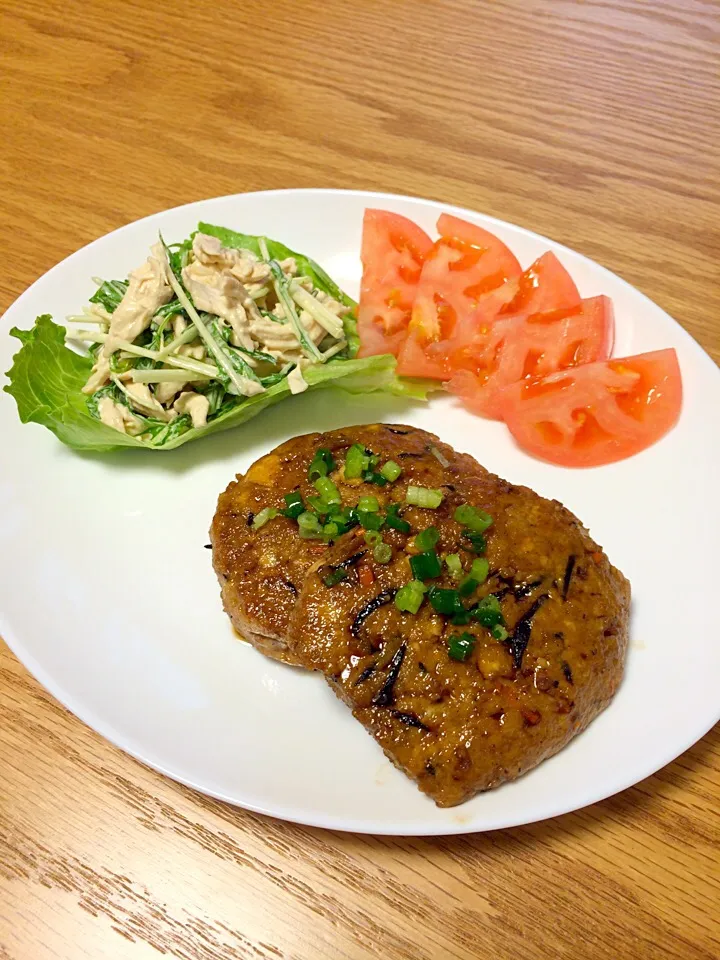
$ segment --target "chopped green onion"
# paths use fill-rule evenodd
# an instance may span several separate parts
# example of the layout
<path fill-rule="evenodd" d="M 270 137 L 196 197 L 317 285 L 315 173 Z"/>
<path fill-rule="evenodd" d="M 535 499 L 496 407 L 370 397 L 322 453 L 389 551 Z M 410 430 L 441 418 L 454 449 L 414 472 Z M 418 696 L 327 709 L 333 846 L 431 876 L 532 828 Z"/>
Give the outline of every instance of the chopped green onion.
<path fill-rule="evenodd" d="M 504 641 L 508 638 L 509 634 L 505 627 L 499 624 L 493 626 L 491 630 L 492 636 L 496 639 L 500 641 Z"/>
<path fill-rule="evenodd" d="M 302 497 L 298 490 L 285 495 L 284 498 L 286 505 L 286 509 L 281 512 L 287 517 L 293 519 L 297 519 L 301 513 L 305 512 L 305 508 Z"/>
<path fill-rule="evenodd" d="M 393 504 L 387 507 L 386 516 L 386 522 L 387 526 L 400 532 L 406 534 L 410 532 L 411 528 L 410 524 L 399 516 L 399 511 L 400 507 L 396 504 Z"/>
<path fill-rule="evenodd" d="M 450 554 L 445 557 L 445 562 L 451 575 L 456 579 L 460 577 L 462 573 L 462 566 L 459 554 Z"/>
<path fill-rule="evenodd" d="M 324 577 L 323 578 L 323 584 L 330 589 L 348 577 L 348 571 L 342 567 L 337 567 Z"/>
<path fill-rule="evenodd" d="M 329 539 L 332 539 L 338 536 L 339 530 L 338 524 L 332 522 L 326 522 L 323 527 L 323 535 Z"/>
<path fill-rule="evenodd" d="M 421 581 L 413 580 L 398 590 L 395 599 L 395 604 L 398 610 L 415 614 L 419 611 L 423 601 L 425 590 L 425 586 Z"/>
<path fill-rule="evenodd" d="M 328 519 L 338 526 L 338 535 L 343 534 L 352 528 L 358 525 L 358 517 L 355 508 L 345 507 L 339 510 L 336 507 L 331 509 Z"/>
<path fill-rule="evenodd" d="M 391 460 L 385 463 L 379 472 L 384 478 L 390 482 L 395 482 L 400 476 L 402 472 L 402 468 L 395 462 Z"/>
<path fill-rule="evenodd" d="M 454 515 L 454 519 L 459 523 L 466 527 L 473 533 L 482 533 L 491 525 L 493 521 L 491 516 L 482 510 L 467 504 L 462 504 L 456 508 Z"/>
<path fill-rule="evenodd" d="M 437 509 L 441 504 L 444 496 L 442 490 L 431 488 L 413 486 L 409 486 L 406 492 L 406 503 L 428 509 Z"/>
<path fill-rule="evenodd" d="M 369 469 L 363 475 L 363 480 L 368 483 L 372 483 L 381 487 L 387 485 L 388 481 L 382 474 Z"/>
<path fill-rule="evenodd" d="M 321 496 L 307 496 L 307 502 L 308 504 L 316 514 L 325 515 L 329 513 L 333 508 L 333 506 L 325 501 Z"/>
<path fill-rule="evenodd" d="M 366 496 L 360 498 L 357 505 L 358 512 L 378 512 L 380 508 L 379 502 L 377 498 L 373 496 Z"/>
<path fill-rule="evenodd" d="M 473 560 L 468 576 L 460 583 L 459 590 L 462 597 L 470 596 L 480 584 L 486 580 L 489 572 L 489 562 L 484 558 L 478 558 Z"/>
<path fill-rule="evenodd" d="M 354 444 L 347 450 L 345 461 L 345 479 L 359 479 L 368 468 L 369 464 L 369 457 L 366 452 L 364 447 L 359 444 Z"/>
<path fill-rule="evenodd" d="M 471 549 L 476 553 L 480 554 L 484 552 L 487 546 L 485 538 L 482 534 L 478 533 L 464 532 L 462 536 L 469 541 L 470 547 L 467 549 Z"/>
<path fill-rule="evenodd" d="M 377 512 L 371 511 L 362 511 L 358 510 L 358 519 L 361 526 L 367 530 L 378 531 L 384 526 L 385 518 Z"/>
<path fill-rule="evenodd" d="M 327 448 L 319 448 L 316 452 L 308 468 L 308 479 L 313 482 L 321 477 L 325 477 L 334 470 L 336 465 L 331 453 Z"/>
<path fill-rule="evenodd" d="M 336 504 L 340 504 L 341 500 L 340 492 L 334 482 L 324 475 L 315 480 L 313 484 L 324 501 L 331 505 Z"/>
<path fill-rule="evenodd" d="M 476 638 L 467 632 L 461 634 L 452 636 L 448 640 L 448 652 L 450 657 L 457 661 L 463 662 L 467 660 L 472 653 L 476 642 Z"/>
<path fill-rule="evenodd" d="M 442 571 L 442 565 L 439 557 L 436 551 L 432 550 L 415 555 L 410 558 L 410 564 L 414 579 L 419 580 L 433 579 L 440 576 Z"/>
<path fill-rule="evenodd" d="M 470 622 L 471 618 L 470 612 L 468 610 L 464 610 L 453 615 L 451 623 L 454 625 L 466 625 Z"/>
<path fill-rule="evenodd" d="M 382 542 L 382 535 L 377 531 L 373 530 L 369 530 L 364 533 L 364 539 L 366 543 L 370 546 L 376 546 Z"/>
<path fill-rule="evenodd" d="M 388 543 L 381 542 L 374 547 L 373 556 L 376 562 L 382 564 L 388 564 L 392 558 L 392 548 Z"/>
<path fill-rule="evenodd" d="M 503 616 L 498 598 L 495 595 L 491 594 L 481 600 L 476 606 L 471 609 L 471 616 L 485 627 L 490 628 L 503 623 Z"/>
<path fill-rule="evenodd" d="M 252 529 L 257 530 L 264 526 L 268 521 L 278 516 L 280 511 L 274 508 L 265 507 L 254 516 L 252 523 Z"/>
<path fill-rule="evenodd" d="M 472 562 L 469 575 L 480 583 L 484 582 L 486 580 L 489 573 L 489 561 L 485 558 L 475 558 Z"/>
<path fill-rule="evenodd" d="M 433 587 L 429 587 L 428 598 L 434 610 L 437 612 L 447 616 L 464 613 L 464 609 L 458 590 Z"/>
<path fill-rule="evenodd" d="M 304 539 L 321 539 L 323 536 L 323 531 L 317 516 L 313 513 L 305 512 L 298 516 L 297 520 L 300 537 Z"/>
<path fill-rule="evenodd" d="M 438 530 L 435 526 L 430 526 L 416 535 L 414 541 L 415 547 L 421 552 L 425 552 L 433 549 L 440 538 L 440 534 Z"/>

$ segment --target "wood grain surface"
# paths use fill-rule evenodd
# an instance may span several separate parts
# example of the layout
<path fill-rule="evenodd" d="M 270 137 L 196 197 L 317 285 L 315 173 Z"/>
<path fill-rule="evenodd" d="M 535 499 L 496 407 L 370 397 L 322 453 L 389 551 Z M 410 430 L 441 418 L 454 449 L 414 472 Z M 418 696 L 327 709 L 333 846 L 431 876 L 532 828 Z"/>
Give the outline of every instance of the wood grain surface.
<path fill-rule="evenodd" d="M 4 309 L 30 282 L 72 251 L 115 227 L 166 207 L 218 194 L 279 187 L 334 186 L 412 193 L 474 208 L 549 235 L 606 265 L 656 300 L 720 360 L 720 43 L 720 7 L 715 0 L 591 0 L 585 2 L 341 0 L 222 4 L 128 0 L 5 0 L 0 5 L 0 211 L 0 307 Z M 0 649 L 0 959 L 5 960 L 148 960 L 165 956 L 185 960 L 324 960 L 328 958 L 548 960 L 716 960 L 720 955 L 720 738 L 717 729 L 668 768 L 619 796 L 555 821 L 491 834 L 429 841 L 340 835 L 276 822 L 203 798 L 140 766 L 86 728 L 40 688 L 7 649 Z"/>

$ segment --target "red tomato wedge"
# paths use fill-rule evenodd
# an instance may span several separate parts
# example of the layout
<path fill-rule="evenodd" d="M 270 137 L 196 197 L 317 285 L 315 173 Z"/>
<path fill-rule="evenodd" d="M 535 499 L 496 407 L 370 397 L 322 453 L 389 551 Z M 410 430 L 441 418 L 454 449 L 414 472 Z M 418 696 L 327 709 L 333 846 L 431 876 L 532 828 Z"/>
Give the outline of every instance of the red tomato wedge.
<path fill-rule="evenodd" d="M 475 353 L 478 349 L 482 350 L 484 339 L 493 323 L 502 319 L 521 318 L 533 324 L 543 324 L 562 319 L 580 310 L 581 300 L 577 287 L 567 271 L 554 254 L 549 251 L 540 257 L 516 279 L 512 279 L 482 300 L 474 314 L 469 315 L 464 323 L 460 324 L 454 338 L 447 344 L 431 346 L 430 353 L 443 351 L 448 369 L 474 369 L 477 364 Z"/>
<path fill-rule="evenodd" d="M 405 337 L 424 260 L 432 248 L 432 241 L 420 227 L 405 217 L 384 210 L 366 209 L 364 217 L 361 255 L 363 270 L 358 316 L 358 333 L 360 340 L 359 357 L 390 353 L 396 355 Z"/>
<path fill-rule="evenodd" d="M 607 359 L 611 354 L 614 337 L 613 303 L 604 295 L 580 301 L 580 309 L 564 317 L 560 310 L 505 316 L 501 310 L 485 336 L 476 338 L 472 352 L 468 357 L 475 369 L 459 369 L 445 386 L 448 391 L 460 396 L 470 411 L 492 418 L 502 418 L 499 400 L 502 390 L 510 384 L 531 376 L 538 377 L 581 364 Z"/>
<path fill-rule="evenodd" d="M 422 356 L 428 343 L 451 340 L 459 323 L 475 311 L 479 303 L 487 294 L 521 273 L 521 267 L 513 254 L 496 236 L 480 227 L 447 214 L 442 214 L 437 225 L 440 237 L 433 245 L 424 263 L 415 296 L 406 344 L 399 354 L 398 372 L 405 375 L 447 379 L 448 374 L 440 360 Z"/>
<path fill-rule="evenodd" d="M 544 377 L 522 380 L 506 388 L 499 399 L 503 416 L 516 441 L 526 451 L 542 459 L 565 466 L 576 467 L 598 466 L 624 459 L 650 446 L 666 434 L 677 422 L 682 407 L 682 381 L 675 349 L 666 349 L 630 357 L 582 365 Z"/>

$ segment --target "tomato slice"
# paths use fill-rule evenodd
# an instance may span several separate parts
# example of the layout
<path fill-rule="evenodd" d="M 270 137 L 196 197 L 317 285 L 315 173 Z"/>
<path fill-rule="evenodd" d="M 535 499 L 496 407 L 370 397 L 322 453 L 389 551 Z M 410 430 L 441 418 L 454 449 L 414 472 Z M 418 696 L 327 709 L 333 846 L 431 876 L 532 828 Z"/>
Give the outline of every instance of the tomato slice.
<path fill-rule="evenodd" d="M 509 279 L 521 275 L 521 267 L 512 252 L 493 234 L 478 226 L 444 213 L 438 220 L 439 237 L 425 260 L 415 296 L 406 344 L 399 354 L 398 372 L 410 376 L 429 376 L 445 380 L 450 374 L 445 370 L 442 357 L 423 358 L 422 354 L 429 343 L 451 341 L 459 323 L 476 310 L 479 302 Z"/>
<path fill-rule="evenodd" d="M 527 377 L 539 377 L 580 364 L 604 360 L 610 356 L 614 338 L 613 303 L 604 295 L 581 301 L 579 310 L 567 316 L 560 316 L 558 309 L 526 315 L 503 316 L 502 309 L 485 336 L 476 340 L 468 363 L 473 362 L 474 369 L 459 369 L 444 387 L 461 398 L 469 409 L 486 417 L 502 418 L 499 401 L 502 390 L 510 384 Z"/>
<path fill-rule="evenodd" d="M 384 210 L 366 209 L 364 217 L 361 255 L 363 270 L 358 316 L 358 333 L 360 340 L 359 357 L 388 353 L 397 354 L 405 337 L 424 260 L 432 248 L 432 241 L 420 227 L 405 217 Z"/>
<path fill-rule="evenodd" d="M 536 260 L 519 278 L 511 279 L 481 301 L 473 314 L 468 315 L 464 323 L 459 325 L 455 335 L 449 343 L 432 347 L 431 351 L 443 352 L 448 369 L 472 369 L 477 365 L 474 356 L 477 349 L 482 349 L 483 340 L 492 324 L 499 320 L 520 317 L 537 324 L 559 320 L 579 310 L 581 306 L 581 299 L 575 284 L 567 271 L 552 252 L 548 251 Z"/>
<path fill-rule="evenodd" d="M 580 467 L 597 466 L 624 459 L 650 446 L 666 434 L 677 422 L 682 407 L 682 381 L 675 349 L 667 349 L 624 358 L 582 365 L 541 378 L 525 379 L 505 388 L 499 400 L 504 419 L 517 442 L 526 451 L 542 459 L 565 466 Z"/>

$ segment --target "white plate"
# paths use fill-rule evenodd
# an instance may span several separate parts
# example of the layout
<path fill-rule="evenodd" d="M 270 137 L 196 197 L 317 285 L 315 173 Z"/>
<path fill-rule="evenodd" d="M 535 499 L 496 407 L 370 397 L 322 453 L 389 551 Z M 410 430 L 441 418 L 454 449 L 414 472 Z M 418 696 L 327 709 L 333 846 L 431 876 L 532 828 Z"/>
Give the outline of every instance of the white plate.
<path fill-rule="evenodd" d="M 0 333 L 0 370 L 7 370 L 17 342 L 6 336 L 9 326 L 31 327 L 37 313 L 50 312 L 59 320 L 88 300 L 92 276 L 119 277 L 139 263 L 161 229 L 167 239 L 182 239 L 203 219 L 251 233 L 264 233 L 314 257 L 351 293 L 357 293 L 362 214 L 366 206 L 381 206 L 409 216 L 432 233 L 438 214 L 446 209 L 496 231 L 525 264 L 550 247 L 570 270 L 583 295 L 610 294 L 616 307 L 618 356 L 673 346 L 678 350 L 686 394 L 680 424 L 656 446 L 629 460 L 603 468 L 575 471 L 540 463 L 516 449 L 504 425 L 471 416 L 447 397 L 421 407 L 386 398 L 348 398 L 339 392 L 302 396 L 275 406 L 244 427 L 165 453 L 126 452 L 95 456 L 74 454 L 40 426 L 21 426 L 12 399 L 3 393 L 0 408 L 2 518 L 0 522 L 0 633 L 39 681 L 81 719 L 142 762 L 207 794 L 277 817 L 337 829 L 390 834 L 447 834 L 512 826 L 567 812 L 606 797 L 648 776 L 698 740 L 720 716 L 720 650 L 716 622 L 716 557 L 720 534 L 720 374 L 710 359 L 669 316 L 628 284 L 582 256 L 532 233 L 482 215 L 418 199 L 369 193 L 311 190 L 248 194 L 199 202 L 130 224 L 80 250 L 37 281 L 6 313 Z M 631 643 L 624 683 L 611 706 L 564 751 L 523 778 L 454 809 L 439 810 L 393 767 L 320 678 L 270 662 L 235 639 L 221 606 L 209 551 L 203 548 L 218 494 L 234 474 L 276 444 L 295 434 L 378 420 L 407 422 L 429 429 L 502 476 L 562 501 L 583 520 L 634 586 Z"/>

